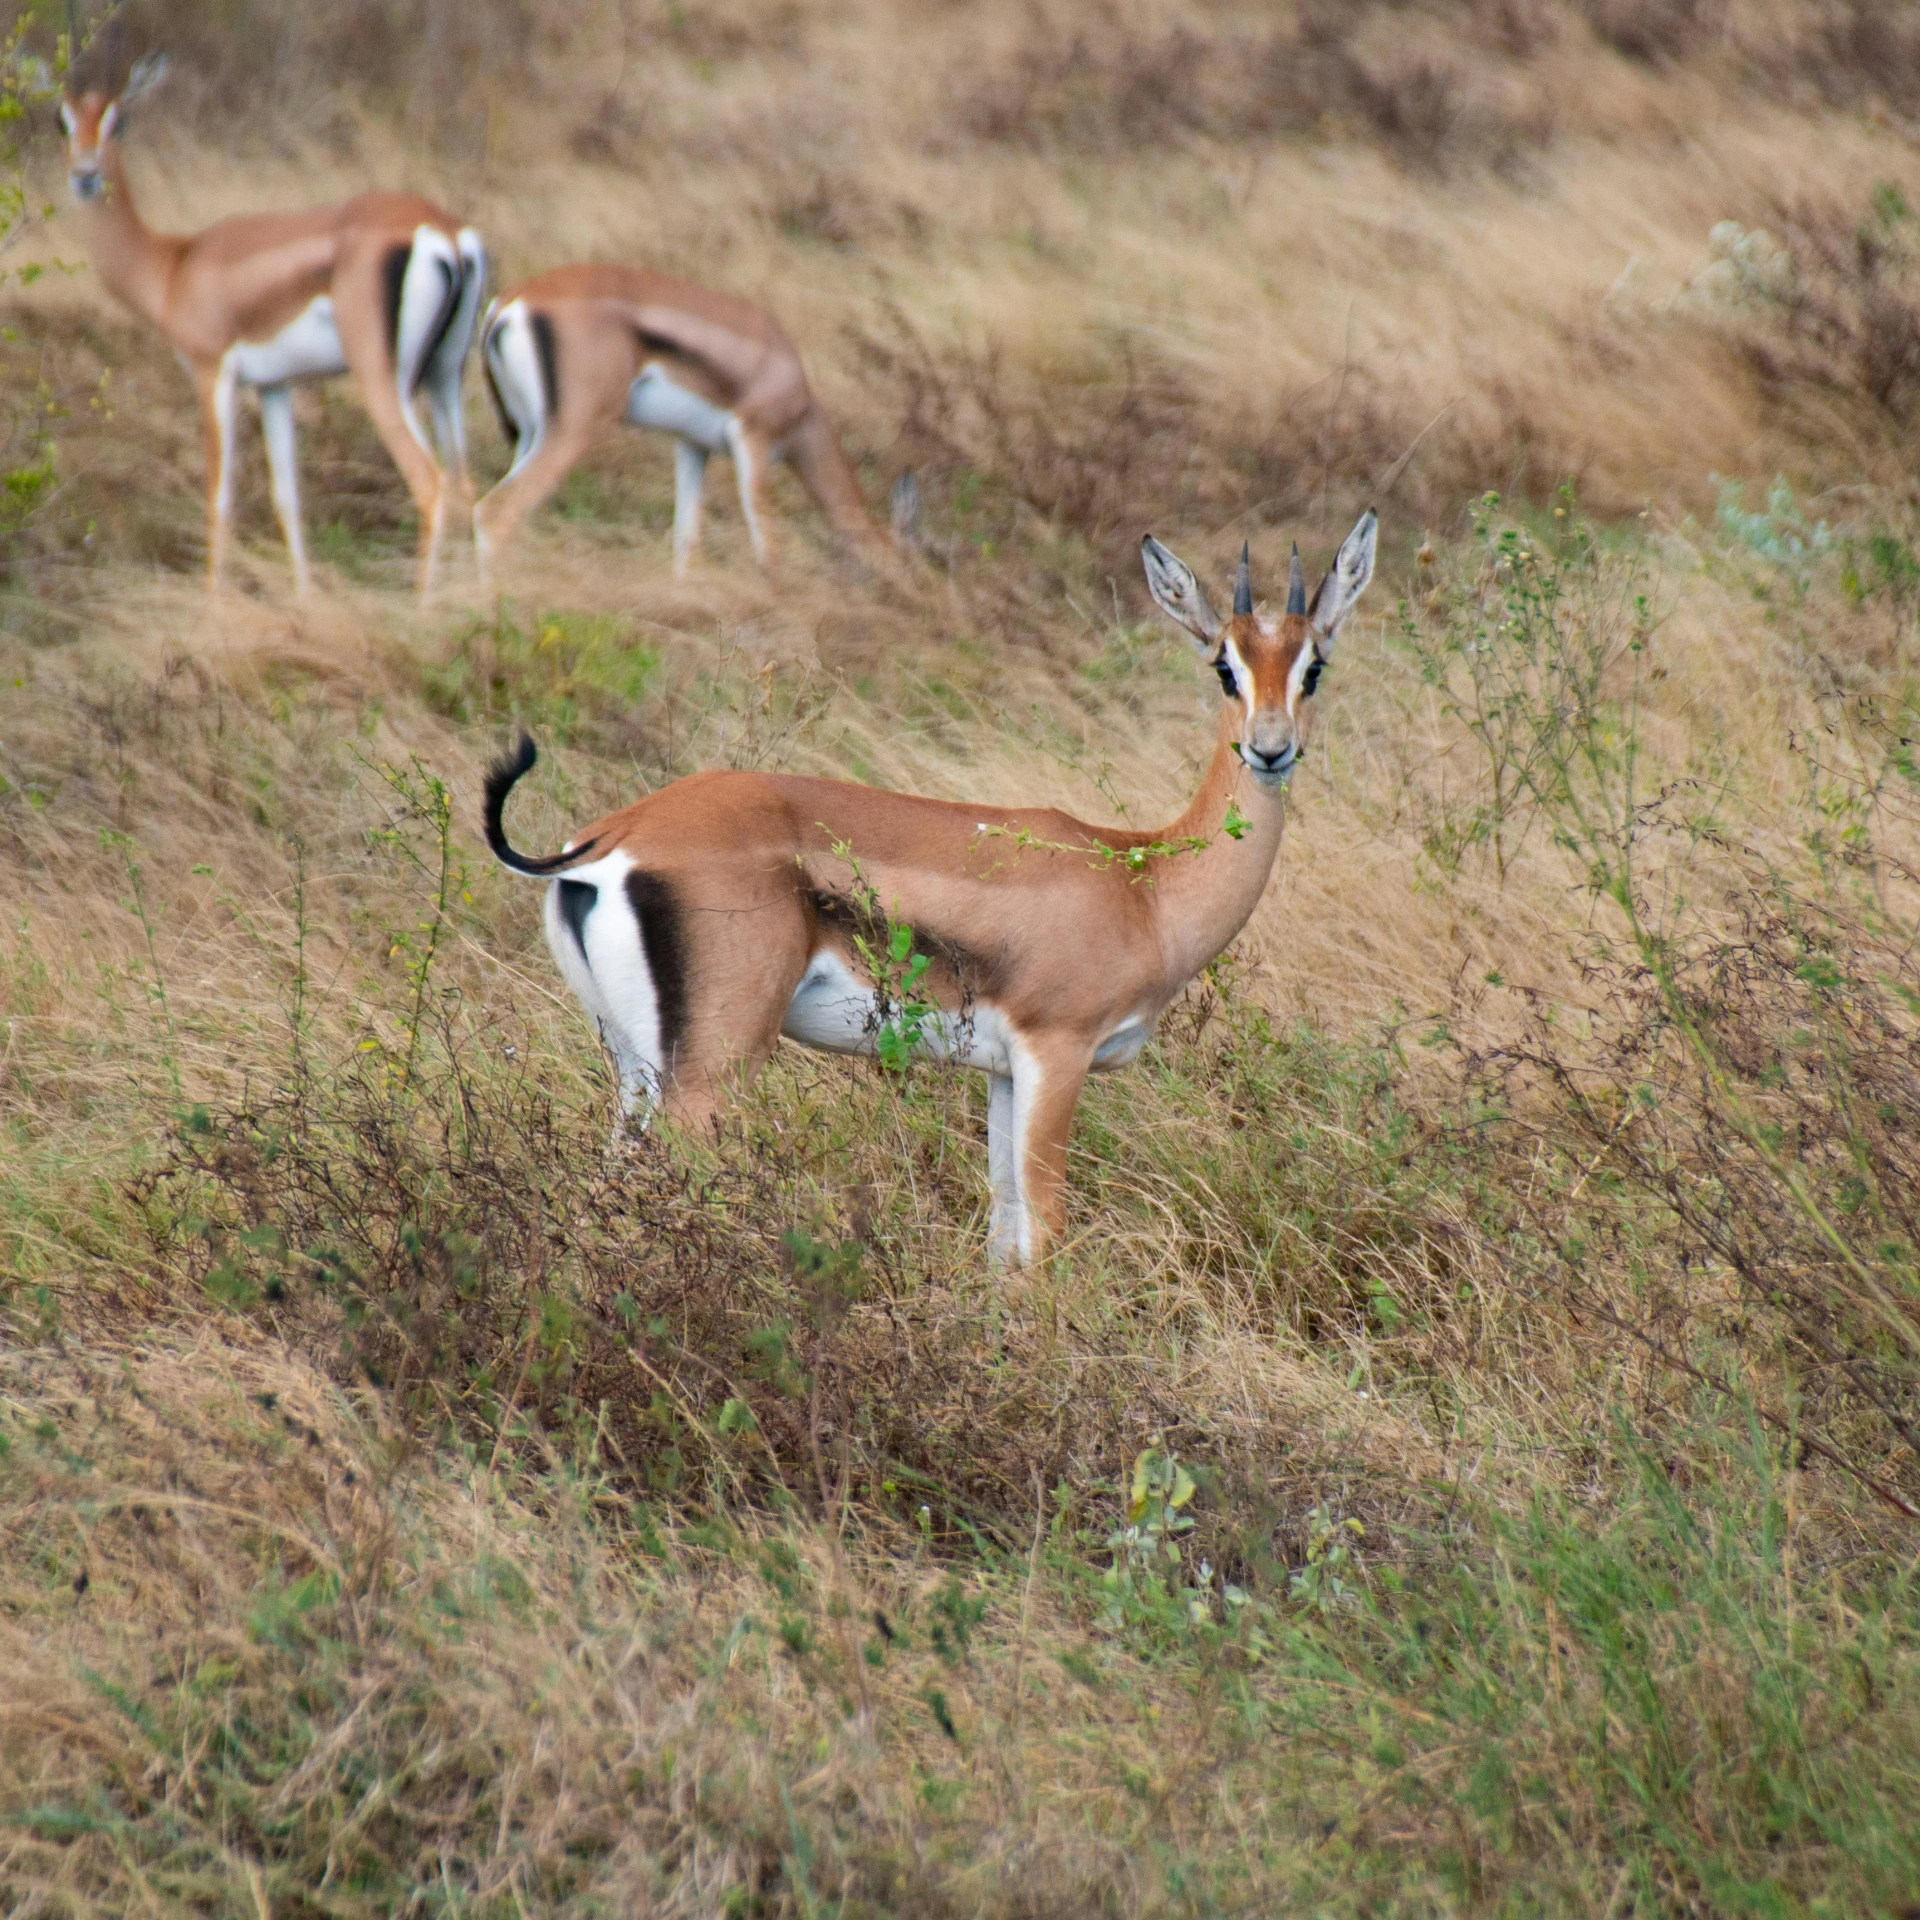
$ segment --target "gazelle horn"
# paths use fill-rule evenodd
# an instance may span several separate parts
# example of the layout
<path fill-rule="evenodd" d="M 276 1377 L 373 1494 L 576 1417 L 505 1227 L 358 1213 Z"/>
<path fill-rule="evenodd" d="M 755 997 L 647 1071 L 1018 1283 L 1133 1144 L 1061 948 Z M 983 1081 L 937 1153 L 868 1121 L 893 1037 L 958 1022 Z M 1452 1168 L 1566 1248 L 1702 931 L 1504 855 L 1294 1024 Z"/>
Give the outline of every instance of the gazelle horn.
<path fill-rule="evenodd" d="M 1234 599 L 1234 612 L 1236 616 L 1252 614 L 1253 608 L 1250 577 L 1250 556 L 1247 542 L 1243 542 L 1243 548 L 1235 580 Z"/>
<path fill-rule="evenodd" d="M 1286 611 L 1288 615 L 1305 615 L 1307 611 L 1304 570 L 1296 543 L 1292 550 Z"/>

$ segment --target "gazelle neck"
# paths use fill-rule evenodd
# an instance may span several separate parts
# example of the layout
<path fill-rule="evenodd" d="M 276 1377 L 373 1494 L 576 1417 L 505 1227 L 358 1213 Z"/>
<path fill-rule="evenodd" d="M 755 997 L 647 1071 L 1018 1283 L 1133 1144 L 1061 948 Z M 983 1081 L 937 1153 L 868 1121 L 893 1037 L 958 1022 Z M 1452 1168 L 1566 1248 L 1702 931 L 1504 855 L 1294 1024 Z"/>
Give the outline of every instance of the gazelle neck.
<path fill-rule="evenodd" d="M 1161 948 L 1175 993 L 1228 946 L 1249 919 L 1266 886 L 1280 848 L 1286 817 L 1285 788 L 1264 786 L 1245 770 L 1238 753 L 1240 709 L 1236 701 L 1223 701 L 1214 754 L 1190 807 L 1159 836 L 1176 844 L 1189 837 L 1206 842 L 1201 851 L 1164 857 L 1155 863 L 1154 878 Z M 1245 824 L 1237 838 L 1227 831 L 1230 805 Z"/>
<path fill-rule="evenodd" d="M 97 200 L 76 200 L 73 209 L 85 246 L 104 287 L 136 311 L 157 322 L 162 319 L 166 293 L 180 243 L 171 237 L 156 234 L 142 222 L 128 185 L 118 141 L 108 141 L 101 155 L 101 172 L 107 190 Z"/>

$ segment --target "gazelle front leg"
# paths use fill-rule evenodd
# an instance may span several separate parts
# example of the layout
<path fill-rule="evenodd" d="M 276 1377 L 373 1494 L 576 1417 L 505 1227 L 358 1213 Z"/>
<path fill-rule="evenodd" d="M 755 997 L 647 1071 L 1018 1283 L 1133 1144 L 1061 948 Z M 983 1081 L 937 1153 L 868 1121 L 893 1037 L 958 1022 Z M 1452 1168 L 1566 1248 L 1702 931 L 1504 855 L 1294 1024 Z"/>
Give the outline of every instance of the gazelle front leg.
<path fill-rule="evenodd" d="M 988 1256 L 997 1262 L 1027 1263 L 1036 1260 L 1064 1237 L 1067 1146 L 1072 1117 L 1089 1067 L 1084 1053 L 1062 1049 L 1037 1050 L 1016 1045 L 1010 1076 L 994 1076 L 989 1083 L 989 1167 L 994 1197 Z"/>
<path fill-rule="evenodd" d="M 767 528 L 767 481 L 772 459 L 772 445 L 765 435 L 744 425 L 736 414 L 728 421 L 729 449 L 734 460 L 741 507 L 755 560 L 764 569 L 770 565 L 770 543 Z"/>
<path fill-rule="evenodd" d="M 233 500 L 237 371 L 230 355 L 199 380 L 206 460 L 208 568 L 209 592 L 217 592 L 223 579 Z"/>
<path fill-rule="evenodd" d="M 293 564 L 297 599 L 304 602 L 310 597 L 310 571 L 304 543 L 298 482 L 296 435 L 291 389 L 284 383 L 261 388 L 259 394 L 263 431 L 270 471 L 272 498 Z"/>
<path fill-rule="evenodd" d="M 684 576 L 700 538 L 702 493 L 709 454 L 705 449 L 686 439 L 677 439 L 675 445 L 675 506 L 673 536 L 673 566 L 676 579 Z"/>

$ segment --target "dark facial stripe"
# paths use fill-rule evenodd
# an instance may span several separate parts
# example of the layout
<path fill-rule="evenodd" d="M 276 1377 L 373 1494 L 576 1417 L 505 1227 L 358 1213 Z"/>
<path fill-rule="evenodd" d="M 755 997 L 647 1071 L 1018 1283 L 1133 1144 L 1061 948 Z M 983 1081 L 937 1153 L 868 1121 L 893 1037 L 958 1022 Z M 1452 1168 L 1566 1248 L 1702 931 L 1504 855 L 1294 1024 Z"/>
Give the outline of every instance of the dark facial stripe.
<path fill-rule="evenodd" d="M 387 339 L 396 364 L 398 360 L 400 315 L 405 278 L 412 250 L 410 244 L 404 243 L 392 247 L 385 256 L 382 267 L 386 315 Z"/>
<path fill-rule="evenodd" d="M 572 933 L 584 964 L 590 966 L 585 943 L 585 923 L 598 903 L 598 889 L 594 884 L 568 879 L 557 881 L 561 913 Z"/>
<path fill-rule="evenodd" d="M 547 421 L 556 418 L 558 408 L 557 344 L 552 321 L 548 315 L 536 310 L 529 316 L 540 367 Z"/>
<path fill-rule="evenodd" d="M 687 350 L 670 336 L 641 328 L 636 330 L 638 342 L 644 354 L 676 353 L 685 356 Z"/>
<path fill-rule="evenodd" d="M 652 978 L 658 1011 L 663 1076 L 671 1081 L 685 1032 L 687 1016 L 687 978 L 682 914 L 670 884 L 659 876 L 636 869 L 627 876 L 626 890 L 640 929 L 643 951 Z"/>

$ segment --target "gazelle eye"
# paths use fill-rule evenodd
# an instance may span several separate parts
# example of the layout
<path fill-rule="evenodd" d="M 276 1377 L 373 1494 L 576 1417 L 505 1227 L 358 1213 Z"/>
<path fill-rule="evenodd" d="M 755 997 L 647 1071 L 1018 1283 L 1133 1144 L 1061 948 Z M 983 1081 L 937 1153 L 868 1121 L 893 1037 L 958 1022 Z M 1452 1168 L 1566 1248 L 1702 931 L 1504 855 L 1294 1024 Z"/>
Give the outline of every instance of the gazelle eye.
<path fill-rule="evenodd" d="M 1232 664 L 1224 648 L 1213 662 L 1226 698 L 1236 698 L 1239 694 L 1239 688 Z"/>
<path fill-rule="evenodd" d="M 1310 663 L 1303 678 L 1301 690 L 1302 697 L 1310 697 L 1314 694 L 1324 663 L 1316 656 Z"/>

